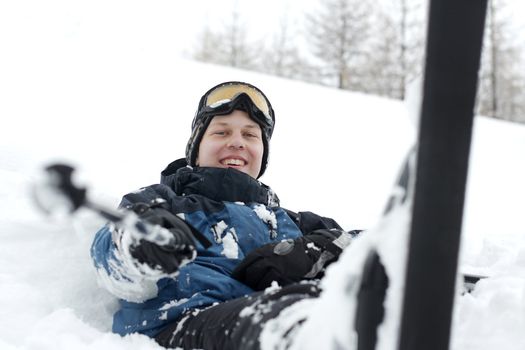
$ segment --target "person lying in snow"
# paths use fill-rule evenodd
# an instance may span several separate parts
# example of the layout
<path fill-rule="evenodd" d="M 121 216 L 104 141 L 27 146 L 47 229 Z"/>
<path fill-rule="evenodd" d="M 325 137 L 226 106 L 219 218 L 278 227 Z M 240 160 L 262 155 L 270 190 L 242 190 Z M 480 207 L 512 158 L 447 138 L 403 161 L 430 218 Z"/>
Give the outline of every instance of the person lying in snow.
<path fill-rule="evenodd" d="M 120 299 L 120 308 L 114 316 L 113 331 L 122 335 L 138 332 L 153 337 L 161 346 L 206 349 L 260 349 L 259 336 L 266 322 L 277 317 L 282 310 L 300 300 L 319 296 L 320 290 L 315 281 L 322 277 L 325 267 L 337 259 L 343 249 L 359 231 L 345 232 L 334 220 L 308 212 L 295 213 L 281 207 L 277 196 L 270 188 L 257 180 L 265 172 L 275 120 L 272 106 L 264 94 L 255 86 L 241 82 L 225 82 L 212 88 L 201 98 L 192 125 L 192 133 L 186 148 L 186 157 L 172 162 L 161 174 L 161 182 L 124 196 L 119 208 L 133 211 L 138 219 L 157 229 L 154 233 L 133 229 L 133 224 L 125 227 L 104 226 L 95 236 L 91 251 L 101 284 Z M 288 334 L 304 320 L 300 320 L 284 332 Z"/>

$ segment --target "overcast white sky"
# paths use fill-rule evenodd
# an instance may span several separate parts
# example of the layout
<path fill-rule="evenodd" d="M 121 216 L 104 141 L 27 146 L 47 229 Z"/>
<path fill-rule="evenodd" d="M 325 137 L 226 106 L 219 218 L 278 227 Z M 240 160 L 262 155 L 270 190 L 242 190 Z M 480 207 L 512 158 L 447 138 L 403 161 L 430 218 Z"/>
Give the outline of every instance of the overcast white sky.
<path fill-rule="evenodd" d="M 267 0 L 263 1 L 243 0 L 194 0 L 190 1 L 158 0 L 153 1 L 135 0 L 93 0 L 89 1 L 71 0 L 51 0 L 47 1 L 29 0 L 0 0 L 0 50 L 5 49 L 4 40 L 12 41 L 28 39 L 28 34 L 35 31 L 47 34 L 55 28 L 57 34 L 66 31 L 72 41 L 80 41 L 87 37 L 95 38 L 99 37 L 101 41 L 106 41 L 105 34 L 112 35 L 122 30 L 122 36 L 116 35 L 114 41 L 117 46 L 120 37 L 129 41 L 129 30 L 134 33 L 138 43 L 147 43 L 147 45 L 166 45 L 184 54 L 191 52 L 200 31 L 207 25 L 213 28 L 219 28 L 230 20 L 234 8 L 238 9 L 241 18 L 248 30 L 247 37 L 254 39 L 269 40 L 284 16 L 292 28 L 302 29 L 300 23 L 306 13 L 311 13 L 322 0 Z M 520 15 L 525 13 L 525 0 L 506 0 L 512 8 L 511 15 L 515 13 L 516 21 L 515 26 L 525 31 L 525 17 Z M 525 44 L 525 35 L 516 34 L 517 39 Z M 391 4 L 391 0 L 381 0 Z M 156 23 L 155 27 L 150 26 L 152 22 Z M 76 35 L 80 40 L 74 40 Z"/>

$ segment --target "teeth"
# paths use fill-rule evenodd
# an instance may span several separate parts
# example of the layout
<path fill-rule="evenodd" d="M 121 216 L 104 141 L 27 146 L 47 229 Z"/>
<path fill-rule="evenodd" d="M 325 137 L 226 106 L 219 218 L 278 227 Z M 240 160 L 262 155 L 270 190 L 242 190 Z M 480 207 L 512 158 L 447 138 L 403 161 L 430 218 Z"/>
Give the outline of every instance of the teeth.
<path fill-rule="evenodd" d="M 226 159 L 221 162 L 225 165 L 229 165 L 242 166 L 245 164 L 243 160 L 237 159 Z"/>

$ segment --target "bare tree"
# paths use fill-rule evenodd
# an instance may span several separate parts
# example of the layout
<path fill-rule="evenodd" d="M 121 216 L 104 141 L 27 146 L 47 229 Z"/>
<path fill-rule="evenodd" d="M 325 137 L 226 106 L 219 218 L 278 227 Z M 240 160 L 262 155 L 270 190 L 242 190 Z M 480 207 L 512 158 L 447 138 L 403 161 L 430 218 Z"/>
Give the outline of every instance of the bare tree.
<path fill-rule="evenodd" d="M 245 23 L 241 21 L 239 14 L 237 9 L 234 9 L 230 22 L 226 24 L 224 35 L 225 33 L 225 41 L 223 42 L 226 55 L 228 59 L 228 63 L 230 66 L 250 69 L 256 66 L 257 55 L 256 44 L 248 42 L 247 37 L 248 29 Z"/>
<path fill-rule="evenodd" d="M 192 57 L 201 61 L 242 68 L 249 69 L 255 69 L 257 66 L 258 57 L 260 50 L 260 45 L 248 41 L 247 37 L 248 29 L 245 23 L 241 21 L 236 5 L 229 20 L 229 21 L 219 28 L 211 28 L 206 26 L 199 36 L 197 45 L 193 52 Z"/>
<path fill-rule="evenodd" d="M 373 7 L 371 0 L 326 0 L 319 3 L 318 11 L 306 16 L 306 31 L 299 38 L 285 13 L 273 37 L 265 46 L 247 39 L 248 27 L 243 23 L 235 6 L 227 23 L 218 28 L 205 27 L 201 33 L 193 57 L 202 61 L 261 71 L 279 76 L 336 86 L 342 89 L 348 89 L 403 99 L 407 84 L 422 71 L 423 61 L 425 0 L 397 0 L 393 2 L 375 2 Z M 509 30 L 508 5 L 505 0 L 491 0 L 486 32 L 485 47 L 480 74 L 478 105 L 478 113 L 510 120 L 525 121 L 525 75 L 522 68 L 524 61 L 521 42 L 517 42 L 515 33 Z M 299 44 L 297 39 L 304 39 L 308 52 Z"/>
<path fill-rule="evenodd" d="M 374 20 L 375 25 L 373 29 L 373 34 L 364 51 L 367 58 L 364 64 L 359 69 L 364 78 L 362 88 L 364 92 L 390 97 L 399 98 L 398 85 L 398 78 L 400 74 L 400 67 L 398 59 L 399 45 L 399 34 L 396 25 L 391 17 L 382 12 L 378 12 Z"/>
<path fill-rule="evenodd" d="M 399 52 L 398 62 L 400 71 L 398 78 L 398 95 L 403 100 L 405 91 L 409 82 L 422 73 L 423 65 L 424 46 L 426 29 L 426 1 L 422 0 L 397 0 L 399 17 L 397 22 L 397 26 L 400 37 L 398 42 Z"/>
<path fill-rule="evenodd" d="M 522 67 L 523 63 L 523 52 L 520 45 L 515 40 L 515 36 L 510 27 L 510 16 L 508 4 L 505 0 L 490 0 L 489 9 L 485 33 L 484 46 L 478 93 L 478 113 L 496 118 L 517 121 L 525 121 L 525 99 L 523 95 L 523 88 L 525 84 L 525 78 Z"/>
<path fill-rule="evenodd" d="M 221 46 L 220 36 L 213 31 L 207 26 L 199 33 L 196 42 L 197 44 L 194 49 L 192 55 L 193 59 L 204 62 L 215 63 L 221 64 L 224 60 Z"/>
<path fill-rule="evenodd" d="M 399 0 L 382 7 L 374 13 L 373 35 L 368 48 L 367 70 L 367 92 L 399 99 L 404 99 L 405 91 L 408 83 L 421 73 L 423 64 L 424 21 L 423 7 L 422 0 Z"/>
<path fill-rule="evenodd" d="M 301 53 L 301 51 L 297 42 L 299 37 L 294 27 L 290 26 L 289 17 L 286 11 L 281 17 L 277 29 L 267 47 L 265 47 L 262 56 L 260 70 L 263 72 L 287 78 L 306 81 L 313 81 L 311 74 L 313 68 Z"/>
<path fill-rule="evenodd" d="M 369 0 L 326 0 L 321 3 L 319 12 L 307 16 L 307 36 L 314 55 L 322 64 L 319 69 L 319 78 L 321 82 L 336 86 L 342 89 L 351 89 L 360 90 L 363 78 L 359 69 L 366 59 L 365 52 L 366 43 L 369 38 L 371 26 L 369 20 L 372 9 Z"/>

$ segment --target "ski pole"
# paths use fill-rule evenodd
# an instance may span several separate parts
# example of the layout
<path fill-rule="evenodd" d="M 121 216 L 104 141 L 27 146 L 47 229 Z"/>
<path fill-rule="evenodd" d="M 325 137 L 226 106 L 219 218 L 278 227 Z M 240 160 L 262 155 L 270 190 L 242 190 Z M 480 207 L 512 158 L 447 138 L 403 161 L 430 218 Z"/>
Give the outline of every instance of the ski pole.
<path fill-rule="evenodd" d="M 72 178 L 75 170 L 71 165 L 57 163 L 45 167 L 45 174 L 43 182 L 33 188 L 33 196 L 37 205 L 42 211 L 48 215 L 56 213 L 66 213 L 71 214 L 83 207 L 88 209 L 117 225 L 121 225 L 128 214 L 120 211 L 109 208 L 88 199 L 87 194 L 87 188 L 75 185 Z M 201 233 L 193 227 L 186 223 L 192 232 L 195 239 L 199 242 L 206 248 L 211 247 L 211 242 Z"/>

